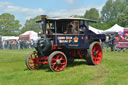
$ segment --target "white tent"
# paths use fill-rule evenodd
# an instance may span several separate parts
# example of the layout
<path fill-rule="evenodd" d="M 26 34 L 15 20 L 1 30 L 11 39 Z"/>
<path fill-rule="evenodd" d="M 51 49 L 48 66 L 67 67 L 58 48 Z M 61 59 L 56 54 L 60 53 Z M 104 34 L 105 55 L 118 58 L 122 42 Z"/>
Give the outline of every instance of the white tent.
<path fill-rule="evenodd" d="M 18 40 L 20 38 L 16 36 L 2 36 L 2 41 L 7 40 Z"/>
<path fill-rule="evenodd" d="M 38 38 L 38 33 L 37 33 L 33 31 L 27 31 L 25 32 L 19 36 L 19 39 L 22 40 L 32 40 L 30 39 L 37 40 Z"/>
<path fill-rule="evenodd" d="M 123 32 L 124 30 L 125 29 L 117 24 L 114 25 L 114 26 L 104 31 L 103 33 L 116 32 Z"/>
<path fill-rule="evenodd" d="M 101 34 L 102 31 L 103 33 L 103 31 L 90 26 L 89 25 L 89 30 L 90 30 L 97 34 Z"/>

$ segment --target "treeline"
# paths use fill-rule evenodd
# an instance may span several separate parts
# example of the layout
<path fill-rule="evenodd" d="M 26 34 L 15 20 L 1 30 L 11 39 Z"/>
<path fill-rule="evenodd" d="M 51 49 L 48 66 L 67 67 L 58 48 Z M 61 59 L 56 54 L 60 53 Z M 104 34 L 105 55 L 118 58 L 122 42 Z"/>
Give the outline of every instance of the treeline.
<path fill-rule="evenodd" d="M 128 27 L 128 0 L 108 0 L 100 12 L 95 8 L 92 8 L 86 11 L 84 15 L 78 16 L 80 15 L 74 15 L 74 17 L 78 17 L 90 19 L 96 20 L 99 22 L 97 23 L 90 23 L 90 25 L 98 29 L 100 29 L 104 30 L 109 28 L 115 24 L 118 24 L 124 27 Z M 0 35 L 18 35 L 26 31 L 30 30 L 34 30 L 35 32 L 39 32 L 41 29 L 40 25 L 35 23 L 35 21 L 39 20 L 40 18 L 40 16 L 35 17 L 28 20 L 26 20 L 26 22 L 22 28 L 21 25 L 19 22 L 19 20 L 16 20 L 14 15 L 8 13 L 4 13 L 0 15 Z"/>
<path fill-rule="evenodd" d="M 90 25 L 99 29 L 100 29 L 104 30 L 109 28 L 113 26 L 115 24 L 119 24 L 119 25 L 124 27 L 128 27 L 128 0 L 108 0 L 104 6 L 103 7 L 100 13 L 96 8 L 91 8 L 91 9 L 86 11 L 84 15 L 82 16 L 74 15 L 77 17 L 81 17 L 91 19 L 97 20 L 99 23 L 91 24 Z"/>

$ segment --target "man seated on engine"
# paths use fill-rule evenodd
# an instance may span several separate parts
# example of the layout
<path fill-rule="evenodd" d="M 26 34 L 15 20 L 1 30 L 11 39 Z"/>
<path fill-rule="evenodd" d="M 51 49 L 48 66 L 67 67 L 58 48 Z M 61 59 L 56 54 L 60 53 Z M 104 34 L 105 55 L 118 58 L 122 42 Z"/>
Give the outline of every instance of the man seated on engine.
<path fill-rule="evenodd" d="M 53 35 L 53 33 L 51 29 L 47 29 L 46 32 L 46 34 Z"/>
<path fill-rule="evenodd" d="M 47 25 L 46 34 L 52 35 L 53 33 L 48 23 Z"/>

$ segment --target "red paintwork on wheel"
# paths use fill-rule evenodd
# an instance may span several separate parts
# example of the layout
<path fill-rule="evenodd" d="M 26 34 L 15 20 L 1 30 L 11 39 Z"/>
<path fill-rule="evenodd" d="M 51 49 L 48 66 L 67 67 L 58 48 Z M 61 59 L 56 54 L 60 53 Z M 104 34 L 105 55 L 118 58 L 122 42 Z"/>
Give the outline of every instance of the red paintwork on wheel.
<path fill-rule="evenodd" d="M 29 60 L 28 59 L 29 67 L 34 70 L 36 69 L 39 69 L 39 64 L 37 64 L 37 58 L 38 60 L 37 55 L 37 53 L 33 53 L 32 55 L 31 53 Z"/>
<path fill-rule="evenodd" d="M 99 44 L 95 44 L 92 50 L 92 57 L 93 61 L 95 64 L 99 64 L 101 62 L 102 58 L 102 49 L 100 45 Z"/>
<path fill-rule="evenodd" d="M 32 54 L 31 54 L 29 59 L 28 60 L 29 67 L 34 70 L 37 69 L 39 69 L 41 64 L 48 64 L 48 56 L 44 57 L 46 56 L 42 57 L 38 58 L 40 57 L 36 57 L 38 56 L 36 52 Z"/>
<path fill-rule="evenodd" d="M 65 68 L 66 64 L 66 60 L 63 54 L 57 53 L 59 54 L 54 55 L 51 60 L 51 64 L 52 68 L 56 71 L 61 71 Z M 58 65 L 57 62 L 59 59 L 60 63 Z"/>

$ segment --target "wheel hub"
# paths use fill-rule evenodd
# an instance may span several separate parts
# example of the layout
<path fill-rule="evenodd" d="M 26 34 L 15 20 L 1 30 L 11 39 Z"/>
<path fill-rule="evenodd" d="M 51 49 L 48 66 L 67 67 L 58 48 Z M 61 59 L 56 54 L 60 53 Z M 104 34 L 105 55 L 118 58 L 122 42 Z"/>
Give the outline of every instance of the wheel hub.
<path fill-rule="evenodd" d="M 59 60 L 57 60 L 56 63 L 59 64 L 62 62 Z"/>

